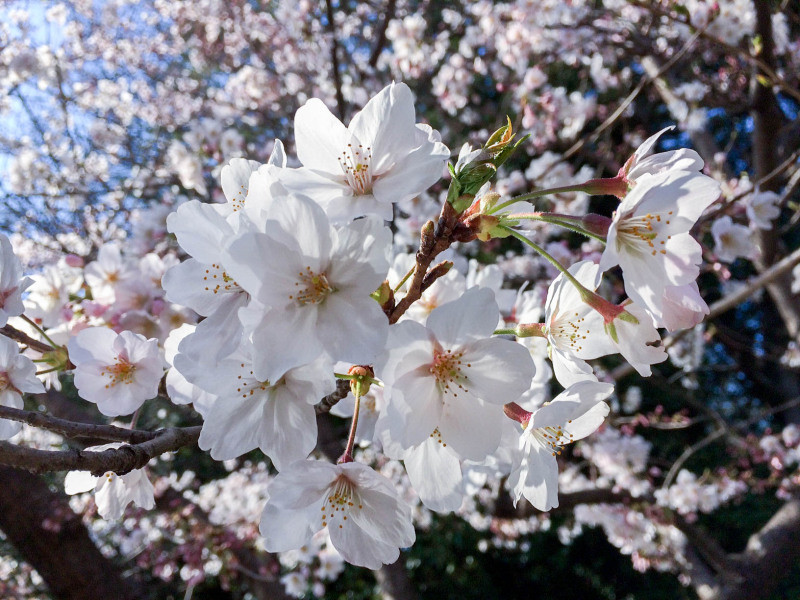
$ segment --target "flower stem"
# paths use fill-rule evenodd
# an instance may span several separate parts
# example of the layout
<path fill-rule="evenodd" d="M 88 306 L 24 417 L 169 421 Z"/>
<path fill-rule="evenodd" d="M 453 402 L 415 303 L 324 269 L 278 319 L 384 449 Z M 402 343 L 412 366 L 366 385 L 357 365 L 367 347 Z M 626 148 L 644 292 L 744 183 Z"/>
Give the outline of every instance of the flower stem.
<path fill-rule="evenodd" d="M 491 213 L 495 213 L 500 210 L 517 202 L 526 201 L 548 195 L 567 192 L 579 192 L 585 190 L 585 185 L 583 182 L 582 184 L 542 189 L 518 196 L 514 197 L 507 201 L 492 208 Z"/>
<path fill-rule="evenodd" d="M 493 335 L 516 335 L 516 329 L 514 328 L 502 328 L 500 329 L 496 329 L 493 333 Z"/>
<path fill-rule="evenodd" d="M 355 398 L 354 412 L 347 443 L 345 451 L 338 461 L 338 463 L 346 463 L 353 462 L 353 458 L 352 454 L 358 422 L 360 406 L 360 400 L 361 396 L 358 394 L 354 394 Z"/>
<path fill-rule="evenodd" d="M 393 290 L 396 294 L 400 289 L 405 283 L 412 275 L 415 271 L 416 265 L 415 265 L 411 267 L 411 268 L 397 285 Z"/>
<path fill-rule="evenodd" d="M 581 219 L 567 215 L 558 215 L 555 213 L 525 213 L 521 214 L 509 214 L 507 220 L 528 220 L 545 222 L 553 224 L 583 235 L 601 242 L 605 245 L 606 241 L 603 237 L 588 231 L 579 225 L 571 223 L 567 219 L 580 222 Z"/>
<path fill-rule="evenodd" d="M 54 349 L 59 348 L 59 345 L 54 342 L 47 334 L 44 329 L 24 314 L 21 314 L 21 318 L 37 330 Z"/>
<path fill-rule="evenodd" d="M 519 232 L 507 226 L 503 225 L 501 228 L 509 232 L 512 236 L 516 238 L 533 249 L 549 262 L 567 279 L 578 289 L 582 296 L 590 292 L 556 259 L 537 244 Z"/>

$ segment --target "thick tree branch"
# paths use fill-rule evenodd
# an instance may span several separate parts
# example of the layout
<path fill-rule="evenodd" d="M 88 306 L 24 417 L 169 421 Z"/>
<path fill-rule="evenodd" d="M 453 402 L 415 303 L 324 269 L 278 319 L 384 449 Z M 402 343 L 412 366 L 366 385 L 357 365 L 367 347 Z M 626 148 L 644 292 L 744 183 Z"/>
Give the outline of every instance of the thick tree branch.
<path fill-rule="evenodd" d="M 93 543 L 80 517 L 72 511 L 65 495 L 55 492 L 39 477 L 21 470 L 0 466 L 0 528 L 26 561 L 32 565 L 47 584 L 54 598 L 62 600 L 84 600 L 89 597 L 111 600 L 132 600 L 145 597 L 131 579 L 124 580 L 118 571 Z"/>
<path fill-rule="evenodd" d="M 122 475 L 135 469 L 144 467 L 151 459 L 164 453 L 173 451 L 196 442 L 200 434 L 201 426 L 185 428 L 170 428 L 157 431 L 153 439 L 137 444 L 96 452 L 81 450 L 50 451 L 23 447 L 7 442 L 0 442 L 0 464 L 10 465 L 37 473 L 52 471 L 70 471 L 75 470 L 88 471 L 97 476 L 109 471 Z"/>
<path fill-rule="evenodd" d="M 124 442 L 132 444 L 137 444 L 154 439 L 160 433 L 134 429 L 127 429 L 111 425 L 104 425 L 81 423 L 59 418 L 36 412 L 21 410 L 9 407 L 0 406 L 0 418 L 8 419 L 51 431 L 69 438 L 85 438 L 115 442 Z"/>

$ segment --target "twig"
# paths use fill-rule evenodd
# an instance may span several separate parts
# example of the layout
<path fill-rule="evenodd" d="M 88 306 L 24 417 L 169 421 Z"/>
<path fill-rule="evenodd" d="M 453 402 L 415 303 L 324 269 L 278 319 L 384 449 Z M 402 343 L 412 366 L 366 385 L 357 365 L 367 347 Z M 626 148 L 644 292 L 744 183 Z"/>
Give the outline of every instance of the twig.
<path fill-rule="evenodd" d="M 566 160 L 578 152 L 587 142 L 592 143 L 597 140 L 603 131 L 604 131 L 614 123 L 641 92 L 645 86 L 664 74 L 674 66 L 688 51 L 701 34 L 703 29 L 691 36 L 680 50 L 654 74 L 646 74 L 632 91 L 609 117 L 588 136 L 580 140 L 571 146 L 561 157 L 559 162 Z"/>
<path fill-rule="evenodd" d="M 0 328 L 0 334 L 19 342 L 38 352 L 45 353 L 50 352 L 55 349 L 48 344 L 37 340 L 8 324 Z"/>
<path fill-rule="evenodd" d="M 340 379 L 336 383 L 336 390 L 327 396 L 324 397 L 319 403 L 315 405 L 315 411 L 317 415 L 328 413 L 338 402 L 346 397 L 350 391 L 350 380 Z"/>
<path fill-rule="evenodd" d="M 438 223 L 434 229 L 433 225 L 430 221 L 422 228 L 420 248 L 416 254 L 416 266 L 407 293 L 396 305 L 389 318 L 390 323 L 396 323 L 399 319 L 412 304 L 422 296 L 424 282 L 427 270 L 434 258 L 449 247 L 452 242 L 452 234 L 456 224 L 458 216 L 450 203 L 445 201 L 442 207 Z"/>

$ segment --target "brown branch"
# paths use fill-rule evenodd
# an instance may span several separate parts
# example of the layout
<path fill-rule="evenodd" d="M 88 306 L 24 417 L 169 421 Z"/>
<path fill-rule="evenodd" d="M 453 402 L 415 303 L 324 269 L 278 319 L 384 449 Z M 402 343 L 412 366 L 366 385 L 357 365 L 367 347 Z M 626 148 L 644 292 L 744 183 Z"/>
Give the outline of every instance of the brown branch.
<path fill-rule="evenodd" d="M 28 470 L 37 473 L 53 471 L 70 471 L 75 470 L 88 471 L 97 476 L 109 471 L 122 475 L 136 469 L 144 467 L 151 459 L 164 453 L 173 451 L 196 442 L 200 434 L 201 426 L 183 428 L 170 428 L 157 431 L 153 439 L 133 445 L 124 445 L 117 449 L 110 449 L 98 452 L 83 450 L 50 451 L 19 446 L 8 442 L 0 442 L 0 463 Z"/>
<path fill-rule="evenodd" d="M 732 556 L 738 563 L 738 571 L 743 577 L 743 581 L 725 581 L 717 594 L 713 596 L 714 600 L 757 600 L 768 597 L 781 581 L 789 575 L 800 560 L 800 544 L 796 543 L 800 535 L 800 500 L 794 499 L 787 503 L 773 515 L 766 525 L 757 532 L 750 536 L 745 550 L 742 554 Z"/>
<path fill-rule="evenodd" d="M 47 343 L 36 340 L 25 333 L 8 324 L 0 328 L 0 334 L 1 334 L 22 344 L 27 346 L 32 349 L 42 353 L 52 352 L 55 349 Z"/>
<path fill-rule="evenodd" d="M 368 63 L 370 67 L 375 68 L 379 59 L 381 53 L 386 45 L 387 37 L 387 27 L 394 15 L 396 4 L 396 0 L 388 0 L 386 8 L 384 12 L 384 18 L 377 32 L 377 38 L 374 46 L 369 58 Z"/>
<path fill-rule="evenodd" d="M 336 98 L 338 117 L 340 121 L 344 121 L 345 107 L 345 103 L 342 91 L 342 86 L 338 53 L 338 43 L 336 35 L 334 14 L 331 0 L 326 0 L 327 27 L 331 37 L 331 59 Z"/>
<path fill-rule="evenodd" d="M 102 425 L 76 422 L 51 416 L 41 413 L 16 409 L 0 405 L 0 418 L 8 419 L 51 431 L 69 438 L 88 438 L 92 439 L 137 444 L 154 439 L 160 433 L 134 429 L 128 429 L 110 425 Z"/>
<path fill-rule="evenodd" d="M 676 512 L 673 516 L 673 523 L 686 537 L 695 550 L 699 553 L 704 562 L 720 575 L 733 581 L 742 579 L 738 572 L 738 566 L 712 536 L 698 526 L 689 522 L 680 514 Z"/>
<path fill-rule="evenodd" d="M 652 74 L 648 73 L 641 79 L 637 85 L 615 110 L 589 135 L 573 144 L 561 157 L 559 162 L 565 161 L 576 153 L 584 146 L 588 143 L 594 143 L 606 129 L 612 125 L 624 112 L 627 108 L 641 92 L 645 86 L 664 74 L 672 68 L 688 51 L 692 47 L 699 36 L 701 32 L 697 32 L 689 38 L 682 48 L 677 52 L 660 68 Z"/>
<path fill-rule="evenodd" d="M 336 390 L 322 399 L 319 403 L 315 405 L 315 411 L 317 415 L 328 413 L 338 402 L 346 397 L 350 391 L 350 380 L 338 379 L 336 383 Z"/>
<path fill-rule="evenodd" d="M 458 216 L 450 203 L 445 201 L 443 204 L 438 222 L 435 228 L 430 220 L 422 229 L 420 247 L 416 254 L 416 261 L 414 273 L 408 287 L 408 292 L 396 305 L 389 318 L 390 323 L 396 323 L 399 319 L 412 304 L 422 296 L 424 281 L 431 263 L 436 256 L 448 248 L 452 243 L 452 235 L 457 223 Z"/>

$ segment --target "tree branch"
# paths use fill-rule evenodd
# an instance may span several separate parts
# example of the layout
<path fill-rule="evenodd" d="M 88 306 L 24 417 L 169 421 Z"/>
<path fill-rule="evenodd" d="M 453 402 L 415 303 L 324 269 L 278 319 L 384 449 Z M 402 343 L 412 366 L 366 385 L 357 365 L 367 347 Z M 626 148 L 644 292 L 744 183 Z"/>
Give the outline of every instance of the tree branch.
<path fill-rule="evenodd" d="M 196 442 L 200 434 L 201 426 L 185 428 L 170 428 L 157 431 L 153 439 L 133 445 L 124 445 L 117 449 L 110 449 L 98 452 L 83 450 L 50 451 L 23 447 L 7 442 L 0 442 L 0 464 L 10 465 L 37 473 L 53 471 L 70 471 L 75 470 L 88 471 L 97 476 L 109 471 L 122 475 L 136 469 L 144 467 L 151 459 L 164 453 L 173 451 Z"/>
<path fill-rule="evenodd" d="M 104 425 L 81 423 L 59 418 L 36 412 L 21 410 L 0 405 L 0 418 L 8 419 L 51 431 L 69 438 L 87 438 L 99 440 L 137 444 L 154 439 L 160 433 L 134 429 L 128 429 L 110 425 Z"/>
<path fill-rule="evenodd" d="M 336 35 L 334 14 L 331 0 L 326 0 L 326 6 L 327 24 L 331 39 L 331 59 L 337 106 L 338 117 L 340 121 L 344 121 L 345 107 L 345 103 L 342 91 L 342 87 L 338 51 L 338 43 Z"/>

